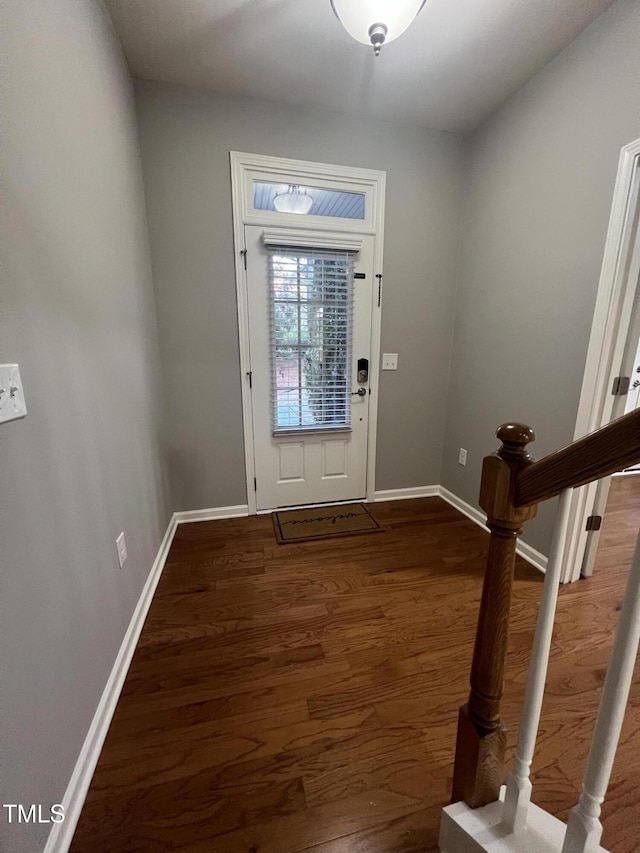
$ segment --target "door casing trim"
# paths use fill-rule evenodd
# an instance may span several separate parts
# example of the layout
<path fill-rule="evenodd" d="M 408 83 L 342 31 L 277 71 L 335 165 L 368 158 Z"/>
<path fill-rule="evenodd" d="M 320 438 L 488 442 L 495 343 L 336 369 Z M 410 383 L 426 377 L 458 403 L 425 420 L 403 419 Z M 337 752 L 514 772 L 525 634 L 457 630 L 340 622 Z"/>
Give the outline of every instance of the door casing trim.
<path fill-rule="evenodd" d="M 374 276 L 383 276 L 384 219 L 386 172 L 230 151 L 234 251 L 240 359 L 240 372 L 248 513 L 252 515 L 257 513 L 256 493 L 254 488 L 255 470 L 254 436 L 250 379 L 251 363 L 250 358 L 248 296 L 243 254 L 245 250 L 244 225 L 262 225 L 266 228 L 282 228 L 288 231 L 302 224 L 297 215 L 255 210 L 251 204 L 250 186 L 255 179 L 303 185 L 315 182 L 331 188 L 365 192 L 365 220 L 350 220 L 325 217 L 303 217 L 305 230 L 313 226 L 313 231 L 352 234 L 369 234 L 374 236 Z M 382 298 L 372 300 L 369 418 L 367 448 L 367 483 L 366 500 L 375 501 L 375 477 Z"/>
<path fill-rule="evenodd" d="M 611 380 L 621 361 L 630 323 L 636 284 L 624 273 L 633 248 L 633 222 L 640 199 L 640 138 L 621 148 L 593 320 L 574 434 L 574 441 L 607 424 L 611 419 L 615 398 L 611 393 Z M 574 490 L 570 503 L 567 542 L 564 555 L 561 583 L 579 580 L 587 542 L 586 521 L 594 503 L 598 482 Z"/>

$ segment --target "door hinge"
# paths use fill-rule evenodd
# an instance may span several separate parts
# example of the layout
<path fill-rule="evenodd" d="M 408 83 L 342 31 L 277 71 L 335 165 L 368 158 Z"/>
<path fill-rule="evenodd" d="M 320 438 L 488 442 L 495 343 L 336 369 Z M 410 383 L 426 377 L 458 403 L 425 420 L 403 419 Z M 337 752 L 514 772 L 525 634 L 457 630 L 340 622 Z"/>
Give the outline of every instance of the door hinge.
<path fill-rule="evenodd" d="M 630 382 L 630 377 L 624 376 L 618 376 L 614 378 L 612 390 L 612 395 L 617 396 L 624 396 L 628 393 Z"/>
<path fill-rule="evenodd" d="M 381 298 L 382 278 L 383 278 L 382 274 L 376 274 L 375 278 L 376 277 L 378 281 L 378 297 L 377 304 L 379 308 L 381 304 Z"/>
<path fill-rule="evenodd" d="M 251 390 L 252 388 L 252 371 L 247 371 L 246 374 L 249 380 L 249 386 Z"/>
<path fill-rule="evenodd" d="M 254 491 L 257 491 L 257 478 L 254 477 Z"/>
<path fill-rule="evenodd" d="M 592 515 L 587 518 L 586 525 L 586 531 L 591 532 L 600 530 L 602 522 L 602 516 L 598 515 Z"/>
<path fill-rule="evenodd" d="M 243 257 L 244 266 L 245 272 L 247 269 L 247 249 L 244 249 L 240 251 L 240 253 Z"/>

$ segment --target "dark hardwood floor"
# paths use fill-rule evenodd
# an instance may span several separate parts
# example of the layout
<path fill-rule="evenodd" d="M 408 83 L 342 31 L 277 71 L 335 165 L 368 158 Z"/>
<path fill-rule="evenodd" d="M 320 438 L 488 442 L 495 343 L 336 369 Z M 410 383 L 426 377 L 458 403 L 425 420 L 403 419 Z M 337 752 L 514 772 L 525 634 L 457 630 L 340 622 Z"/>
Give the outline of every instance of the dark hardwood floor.
<path fill-rule="evenodd" d="M 640 473 L 612 477 L 594 568 L 594 573 L 616 569 L 621 563 L 626 566 L 630 565 L 640 525 Z"/>
<path fill-rule="evenodd" d="M 458 704 L 465 702 L 487 536 L 475 525 L 437 498 L 375 504 L 374 513 L 387 529 L 385 533 L 290 545 L 276 545 L 270 516 L 181 525 L 144 628 L 71 848 L 74 853 L 178 851 L 352 853 L 436 851 L 440 810 L 449 798 Z M 627 547 L 606 545 L 606 525 L 601 539 L 611 558 L 592 578 L 561 589 L 548 686 L 534 767 L 534 800 L 563 819 L 576 801 L 626 575 Z M 640 815 L 640 680 L 636 677 L 608 800 L 603 810 L 604 845 L 621 853 L 638 850 Z M 513 754 L 542 575 L 518 559 L 504 710 Z"/>

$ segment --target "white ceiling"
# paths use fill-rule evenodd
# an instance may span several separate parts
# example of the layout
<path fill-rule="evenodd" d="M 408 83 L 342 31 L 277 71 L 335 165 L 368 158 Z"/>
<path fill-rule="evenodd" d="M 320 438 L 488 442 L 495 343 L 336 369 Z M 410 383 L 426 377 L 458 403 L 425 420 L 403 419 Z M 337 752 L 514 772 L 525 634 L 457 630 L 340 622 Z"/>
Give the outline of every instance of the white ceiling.
<path fill-rule="evenodd" d="M 505 98 L 555 55 L 611 4 L 614 0 L 428 0 L 409 30 L 374 58 L 373 50 L 352 40 L 335 17 L 329 0 L 106 0 L 134 76 L 225 92 L 395 119 L 429 127 L 461 132 L 473 128 Z"/>

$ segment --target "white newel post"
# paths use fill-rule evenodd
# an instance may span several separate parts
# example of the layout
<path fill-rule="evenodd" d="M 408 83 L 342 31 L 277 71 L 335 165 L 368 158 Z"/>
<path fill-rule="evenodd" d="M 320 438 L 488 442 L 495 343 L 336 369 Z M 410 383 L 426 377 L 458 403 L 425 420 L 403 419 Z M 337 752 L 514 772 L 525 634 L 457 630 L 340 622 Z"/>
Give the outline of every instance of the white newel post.
<path fill-rule="evenodd" d="M 584 853 L 597 848 L 602 832 L 602 825 L 599 819 L 601 804 L 605 797 L 622 725 L 633 673 L 640 637 L 640 534 L 634 554 L 611 657 L 606 677 L 584 778 L 583 789 L 579 802 L 570 812 L 562 853 Z"/>
<path fill-rule="evenodd" d="M 561 492 L 559 507 L 542 594 L 528 674 L 528 678 L 520 727 L 514 768 L 508 777 L 503 814 L 503 826 L 509 833 L 520 832 L 526 825 L 532 788 L 529 776 L 534 752 L 542 705 L 550 650 L 567 529 L 572 489 Z"/>

